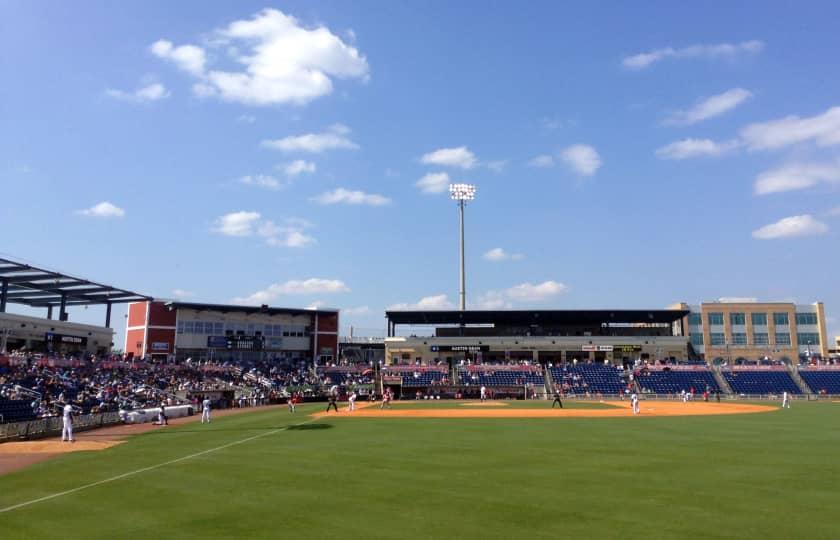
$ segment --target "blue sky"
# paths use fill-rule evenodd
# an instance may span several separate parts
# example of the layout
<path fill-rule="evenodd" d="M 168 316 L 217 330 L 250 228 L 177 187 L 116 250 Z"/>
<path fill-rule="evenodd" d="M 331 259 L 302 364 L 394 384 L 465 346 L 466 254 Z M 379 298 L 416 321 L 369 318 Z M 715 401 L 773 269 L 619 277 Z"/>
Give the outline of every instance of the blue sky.
<path fill-rule="evenodd" d="M 154 295 L 198 301 L 268 303 L 281 306 L 327 305 L 346 309 L 342 326 L 355 325 L 358 333 L 381 333 L 387 306 L 455 306 L 458 295 L 457 210 L 442 189 L 451 181 L 477 184 L 477 200 L 467 208 L 468 303 L 474 307 L 549 308 L 654 307 L 733 296 L 826 303 L 831 334 L 840 334 L 838 273 L 840 216 L 840 40 L 836 28 L 840 10 L 836 3 L 755 2 L 735 4 L 615 3 L 339 2 L 92 2 L 6 2 L 0 3 L 0 165 L 2 254 Z M 73 320 L 100 320 L 97 310 L 72 313 Z"/>

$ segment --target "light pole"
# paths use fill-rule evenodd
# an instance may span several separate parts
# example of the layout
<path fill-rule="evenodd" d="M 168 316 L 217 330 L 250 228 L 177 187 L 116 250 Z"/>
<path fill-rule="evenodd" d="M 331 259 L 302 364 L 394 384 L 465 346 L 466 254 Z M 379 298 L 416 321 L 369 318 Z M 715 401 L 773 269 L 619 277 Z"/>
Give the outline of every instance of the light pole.
<path fill-rule="evenodd" d="M 450 194 L 452 200 L 458 201 L 460 212 L 460 287 L 459 298 L 461 311 L 465 311 L 465 259 L 464 236 L 464 209 L 467 201 L 474 201 L 476 190 L 475 185 L 469 184 L 450 184 L 449 188 Z"/>

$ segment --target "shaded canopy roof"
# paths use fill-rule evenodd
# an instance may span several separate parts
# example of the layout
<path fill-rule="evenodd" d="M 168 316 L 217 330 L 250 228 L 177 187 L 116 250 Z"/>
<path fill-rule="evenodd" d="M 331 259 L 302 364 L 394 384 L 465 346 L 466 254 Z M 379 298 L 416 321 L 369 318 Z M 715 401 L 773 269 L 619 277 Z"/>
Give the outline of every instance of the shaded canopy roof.
<path fill-rule="evenodd" d="M 170 301 L 172 302 L 166 302 L 166 306 L 175 309 L 181 308 L 199 311 L 207 311 L 227 313 L 237 313 L 254 314 L 259 313 L 271 315 L 283 314 L 296 315 L 312 315 L 313 313 L 324 314 L 333 314 L 338 313 L 338 309 L 326 308 L 311 309 L 299 308 L 294 308 L 272 307 L 266 305 L 262 306 L 233 305 L 225 304 L 212 304 L 189 302 Z"/>
<path fill-rule="evenodd" d="M 541 325 L 599 325 L 605 323 L 673 323 L 689 314 L 688 310 L 657 309 L 659 310 L 475 310 L 459 311 L 455 310 L 441 311 L 386 311 L 386 317 L 392 324 L 488 324 L 520 326 Z"/>
<path fill-rule="evenodd" d="M 87 280 L 13 261 L 4 258 L 0 258 L 0 294 L 5 290 L 5 302 L 22 304 L 34 307 L 43 307 L 60 306 L 64 297 L 66 306 L 91 305 L 114 303 L 121 303 L 150 300 L 148 296 Z"/>

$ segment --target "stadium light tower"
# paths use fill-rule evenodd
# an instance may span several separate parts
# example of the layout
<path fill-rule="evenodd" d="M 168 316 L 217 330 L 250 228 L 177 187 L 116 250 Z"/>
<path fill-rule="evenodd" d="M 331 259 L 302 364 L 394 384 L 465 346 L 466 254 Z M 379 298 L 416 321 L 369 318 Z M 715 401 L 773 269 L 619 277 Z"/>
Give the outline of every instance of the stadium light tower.
<path fill-rule="evenodd" d="M 459 183 L 457 184 L 450 184 L 449 188 L 451 199 L 458 202 L 460 211 L 460 287 L 459 298 L 461 311 L 465 311 L 465 260 L 464 237 L 464 209 L 467 201 L 474 201 L 476 190 L 475 185 Z"/>

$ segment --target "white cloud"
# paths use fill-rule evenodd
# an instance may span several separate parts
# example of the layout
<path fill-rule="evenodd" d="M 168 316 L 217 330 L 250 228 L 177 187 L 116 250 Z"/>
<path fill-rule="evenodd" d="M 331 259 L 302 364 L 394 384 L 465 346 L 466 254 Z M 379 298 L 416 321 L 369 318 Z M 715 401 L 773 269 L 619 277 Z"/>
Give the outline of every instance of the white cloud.
<path fill-rule="evenodd" d="M 177 67 L 193 75 L 200 76 L 204 74 L 206 59 L 205 51 L 201 48 L 193 45 L 186 45 L 175 47 L 172 42 L 161 39 L 154 43 L 149 48 L 150 52 L 158 57 L 175 63 Z"/>
<path fill-rule="evenodd" d="M 288 136 L 282 139 L 270 140 L 262 140 L 261 146 L 278 150 L 285 153 L 305 152 L 310 153 L 321 153 L 328 150 L 339 149 L 356 149 L 360 147 L 348 138 L 349 128 L 341 124 L 335 124 L 322 133 L 312 133 L 296 136 Z"/>
<path fill-rule="evenodd" d="M 595 148 L 591 146 L 582 144 L 576 144 L 563 149 L 560 153 L 560 158 L 574 171 L 578 174 L 585 176 L 592 176 L 601 167 L 602 163 L 599 155 Z"/>
<path fill-rule="evenodd" d="M 160 40 L 151 46 L 151 51 L 157 56 L 172 62 L 198 80 L 193 91 L 200 96 L 217 96 L 223 100 L 258 106 L 278 104 L 303 104 L 333 92 L 333 78 L 344 79 L 351 78 L 367 80 L 370 74 L 367 61 L 357 48 L 350 46 L 324 26 L 306 28 L 295 18 L 275 9 L 264 9 L 247 20 L 238 20 L 215 32 L 209 46 L 224 49 L 232 61 L 242 66 L 240 71 L 215 70 L 207 67 L 207 54 L 202 48 L 192 45 L 174 46 L 170 41 Z"/>
<path fill-rule="evenodd" d="M 637 70 L 645 69 L 658 62 L 668 58 L 675 59 L 702 58 L 712 59 L 717 58 L 733 58 L 739 55 L 759 53 L 764 47 L 764 42 L 756 40 L 752 40 L 734 44 L 727 43 L 715 44 L 699 44 L 681 48 L 668 47 L 634 55 L 623 59 L 622 64 L 626 69 Z"/>
<path fill-rule="evenodd" d="M 720 94 L 706 98 L 696 104 L 688 110 L 678 111 L 670 116 L 665 123 L 684 125 L 691 125 L 713 117 L 721 115 L 735 108 L 753 96 L 753 94 L 747 90 L 740 88 L 734 88 Z"/>
<path fill-rule="evenodd" d="M 421 310 L 443 310 L 452 309 L 454 306 L 446 294 L 438 294 L 440 295 L 429 296 L 421 298 L 417 303 L 399 303 L 390 306 L 386 309 L 392 311 Z"/>
<path fill-rule="evenodd" d="M 314 310 L 318 310 L 323 308 L 327 305 L 325 301 L 320 300 L 318 300 L 311 303 L 303 309 Z"/>
<path fill-rule="evenodd" d="M 171 292 L 174 297 L 180 299 L 184 299 L 193 297 L 196 295 L 193 292 L 181 289 L 173 289 Z"/>
<path fill-rule="evenodd" d="M 537 284 L 523 283 L 510 288 L 505 291 L 505 295 L 513 301 L 528 302 L 540 302 L 561 294 L 567 290 L 567 286 L 561 283 L 551 280 Z"/>
<path fill-rule="evenodd" d="M 840 162 L 819 164 L 799 163 L 789 164 L 775 169 L 766 171 L 757 176 L 754 188 L 756 194 L 760 195 L 805 189 L 812 187 L 822 182 L 829 183 L 840 183 Z"/>
<path fill-rule="evenodd" d="M 280 189 L 285 186 L 285 184 L 273 176 L 267 175 L 247 175 L 249 176 L 244 176 L 238 179 L 238 182 L 247 185 L 259 187 L 267 189 L 276 190 Z"/>
<path fill-rule="evenodd" d="M 282 226 L 270 220 L 263 220 L 260 213 L 251 211 L 240 211 L 230 213 L 217 218 L 213 231 L 226 236 L 243 237 L 258 236 L 264 239 L 267 245 L 278 247 L 284 247 L 299 248 L 308 246 L 316 242 L 315 238 L 305 233 L 304 229 L 310 227 L 311 224 L 292 219 L 286 220 Z"/>
<path fill-rule="evenodd" d="M 497 160 L 493 161 L 485 162 L 485 166 L 490 170 L 496 173 L 500 173 L 503 172 L 508 162 L 507 160 Z"/>
<path fill-rule="evenodd" d="M 506 298 L 504 292 L 490 290 L 480 295 L 475 302 L 470 302 L 471 309 L 488 310 L 494 310 L 511 309 L 514 307 L 512 302 Z"/>
<path fill-rule="evenodd" d="M 353 191 L 342 188 L 338 188 L 334 190 L 326 192 L 316 197 L 312 198 L 313 201 L 323 205 L 340 204 L 361 205 L 380 206 L 390 204 L 391 200 L 384 196 L 377 194 L 370 194 L 360 191 Z"/>
<path fill-rule="evenodd" d="M 554 167 L 555 163 L 553 157 L 550 155 L 542 154 L 544 155 L 539 155 L 529 161 L 527 164 L 530 167 L 545 168 L 549 168 Z"/>
<path fill-rule="evenodd" d="M 287 176 L 292 177 L 298 176 L 304 173 L 311 174 L 315 172 L 317 167 L 315 163 L 303 160 L 296 160 L 282 165 L 282 170 Z"/>
<path fill-rule="evenodd" d="M 110 97 L 121 100 L 140 103 L 160 100 L 169 97 L 170 93 L 161 83 L 153 83 L 142 87 L 132 92 L 127 92 L 115 89 L 107 89 L 105 93 Z"/>
<path fill-rule="evenodd" d="M 442 148 L 423 155 L 420 161 L 425 164 L 443 166 L 456 167 L 464 169 L 472 169 L 477 163 L 477 159 L 473 153 L 465 146 L 451 148 Z"/>
<path fill-rule="evenodd" d="M 244 114 L 237 117 L 237 122 L 249 124 L 252 124 L 256 122 L 256 117 L 253 115 L 248 114 Z"/>
<path fill-rule="evenodd" d="M 656 155 L 662 159 L 679 160 L 697 157 L 715 157 L 720 156 L 733 150 L 739 146 L 738 141 L 727 141 L 719 143 L 708 139 L 696 139 L 689 138 L 671 143 L 656 150 Z"/>
<path fill-rule="evenodd" d="M 309 295 L 332 294 L 348 292 L 351 291 L 343 281 L 334 279 L 310 278 L 303 280 L 290 280 L 283 283 L 276 283 L 269 286 L 265 289 L 258 291 L 246 297 L 239 297 L 232 299 L 235 304 L 256 305 L 266 304 L 286 295 Z"/>
<path fill-rule="evenodd" d="M 77 211 L 78 214 L 90 217 L 103 218 L 121 218 L 125 216 L 125 210 L 107 201 L 103 201 L 89 208 Z"/>
<path fill-rule="evenodd" d="M 429 173 L 425 175 L 414 184 L 423 192 L 432 194 L 443 193 L 447 191 L 450 180 L 448 173 L 444 172 L 439 172 L 435 173 Z"/>
<path fill-rule="evenodd" d="M 366 305 L 362 306 L 351 308 L 346 308 L 341 310 L 341 316 L 357 316 L 366 315 L 370 313 L 370 308 Z"/>
<path fill-rule="evenodd" d="M 840 106 L 831 108 L 820 114 L 810 117 L 802 118 L 794 115 L 771 121 L 751 124 L 742 129 L 740 133 L 741 137 L 751 150 L 765 150 L 776 149 L 803 142 L 813 142 L 822 147 L 840 144 Z"/>
<path fill-rule="evenodd" d="M 497 247 L 489 250 L 481 256 L 486 260 L 494 262 L 498 262 L 510 260 L 520 260 L 524 258 L 522 254 L 511 254 L 507 252 L 501 247 Z"/>
<path fill-rule="evenodd" d="M 774 223 L 766 225 L 754 231 L 751 235 L 755 238 L 764 240 L 804 236 L 819 235 L 828 232 L 828 226 L 812 217 L 810 214 L 787 217 Z"/>
<path fill-rule="evenodd" d="M 258 224 L 261 217 L 260 213 L 249 211 L 239 211 L 226 214 L 217 218 L 214 231 L 225 236 L 233 236 L 237 237 L 250 236 L 254 233 L 255 228 Z"/>

